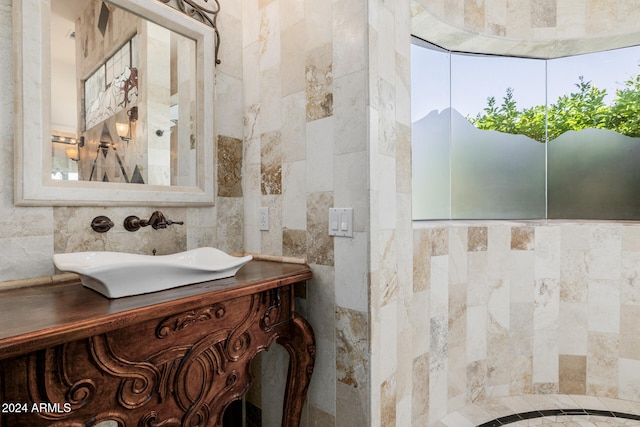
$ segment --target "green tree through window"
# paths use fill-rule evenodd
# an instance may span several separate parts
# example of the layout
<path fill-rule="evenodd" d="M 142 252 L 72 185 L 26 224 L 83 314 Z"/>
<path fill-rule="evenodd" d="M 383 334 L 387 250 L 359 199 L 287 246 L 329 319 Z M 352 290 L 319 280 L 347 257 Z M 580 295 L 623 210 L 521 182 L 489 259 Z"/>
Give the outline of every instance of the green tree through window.
<path fill-rule="evenodd" d="M 608 129 L 630 137 L 640 137 L 640 74 L 625 80 L 623 89 L 617 89 L 615 97 L 610 106 L 605 103 L 606 89 L 599 89 L 581 76 L 575 85 L 577 90 L 567 95 L 562 95 L 546 109 L 543 104 L 529 108 L 518 109 L 513 88 L 507 88 L 501 104 L 497 105 L 495 97 L 491 96 L 487 98 L 487 106 L 474 117 L 466 118 L 479 129 L 525 135 L 539 142 L 551 141 L 567 131 L 577 131 L 589 128 Z"/>

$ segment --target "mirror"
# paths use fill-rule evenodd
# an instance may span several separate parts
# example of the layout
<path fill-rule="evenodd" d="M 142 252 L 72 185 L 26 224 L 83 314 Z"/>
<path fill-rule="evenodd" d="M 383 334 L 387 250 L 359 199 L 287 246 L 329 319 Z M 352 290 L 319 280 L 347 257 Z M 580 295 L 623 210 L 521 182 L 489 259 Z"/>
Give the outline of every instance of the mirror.
<path fill-rule="evenodd" d="M 213 92 L 215 40 L 217 36 L 214 29 L 165 4 L 169 0 L 18 0 L 13 3 L 14 10 L 16 104 L 16 180 L 15 202 L 19 205 L 212 205 L 214 200 L 213 163 Z"/>

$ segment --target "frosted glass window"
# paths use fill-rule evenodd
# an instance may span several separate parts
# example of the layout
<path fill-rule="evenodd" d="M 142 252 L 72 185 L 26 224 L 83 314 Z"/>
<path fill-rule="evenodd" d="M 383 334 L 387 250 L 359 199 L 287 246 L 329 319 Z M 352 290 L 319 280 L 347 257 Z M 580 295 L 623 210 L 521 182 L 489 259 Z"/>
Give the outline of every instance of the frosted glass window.
<path fill-rule="evenodd" d="M 548 60 L 548 134 L 548 214 L 550 218 L 615 219 L 640 219 L 640 200 L 637 196 L 637 191 L 640 187 L 640 169 L 637 164 L 640 157 L 640 46 L 558 59 Z"/>
<path fill-rule="evenodd" d="M 545 103 L 544 61 L 507 57 L 457 54 L 451 58 L 451 152 L 452 188 L 451 202 L 452 218 L 457 219 L 520 219 L 545 217 L 545 143 L 521 134 L 521 124 L 529 119 L 522 111 Z M 482 124 L 488 125 L 488 130 L 483 129 Z"/>
<path fill-rule="evenodd" d="M 634 192 L 640 187 L 640 170 L 637 166 L 640 150 L 640 46 L 584 55 L 548 60 L 454 53 L 414 40 L 412 65 L 413 219 L 511 219 L 544 218 L 605 219 L 640 219 L 640 200 Z"/>
<path fill-rule="evenodd" d="M 449 77 L 450 73 L 450 56 L 449 52 L 434 48 L 426 48 L 412 45 L 412 161 L 413 188 L 420 188 L 421 192 L 413 192 L 413 217 L 417 219 L 450 219 L 450 145 L 449 141 L 450 129 L 449 107 L 450 103 Z M 426 77 L 424 70 L 428 70 Z"/>

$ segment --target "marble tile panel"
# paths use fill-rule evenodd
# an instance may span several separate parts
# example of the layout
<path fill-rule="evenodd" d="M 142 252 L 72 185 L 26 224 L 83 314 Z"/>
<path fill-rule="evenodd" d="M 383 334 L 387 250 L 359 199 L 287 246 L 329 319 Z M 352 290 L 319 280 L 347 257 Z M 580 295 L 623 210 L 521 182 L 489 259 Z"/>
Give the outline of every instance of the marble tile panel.
<path fill-rule="evenodd" d="M 281 91 L 281 79 L 280 66 L 276 65 L 269 68 L 262 69 L 256 77 L 259 84 L 257 89 L 259 95 L 257 103 L 259 104 L 257 123 L 257 130 L 258 134 L 262 134 L 270 132 L 280 132 L 283 124 L 284 119 L 282 115 L 282 105 L 283 103 Z"/>
<path fill-rule="evenodd" d="M 535 228 L 530 226 L 515 226 L 511 228 L 511 250 L 535 250 Z"/>
<path fill-rule="evenodd" d="M 560 256 L 561 269 L 560 272 L 560 297 L 561 301 L 570 302 L 586 302 L 588 295 L 588 268 L 586 260 L 586 251 L 567 250 L 563 250 Z"/>
<path fill-rule="evenodd" d="M 620 358 L 618 367 L 619 371 L 618 377 L 619 379 L 619 398 L 637 402 L 640 398 L 640 362 L 637 358 L 633 359 L 625 358 Z"/>
<path fill-rule="evenodd" d="M 381 155 L 376 157 L 378 158 L 378 169 L 375 171 L 379 181 L 378 186 L 379 191 L 378 196 L 378 204 L 370 206 L 378 211 L 379 219 L 379 227 L 382 229 L 392 229 L 396 228 L 398 219 L 397 214 L 397 196 L 396 187 L 397 171 L 396 158 L 385 155 Z"/>
<path fill-rule="evenodd" d="M 307 122 L 329 117 L 333 115 L 333 77 L 332 54 L 332 45 L 328 43 L 307 52 L 305 71 L 306 79 L 306 118 Z"/>
<path fill-rule="evenodd" d="M 378 277 L 379 281 L 378 286 L 380 290 L 380 298 L 377 302 L 381 307 L 397 299 L 398 295 L 398 273 L 396 235 L 396 230 L 385 230 L 378 233 L 379 248 L 382 252 L 378 254 L 379 265 L 378 272 Z"/>
<path fill-rule="evenodd" d="M 547 226 L 543 227 L 536 227 L 534 241 L 536 258 L 535 261 L 535 278 L 540 279 L 549 278 L 556 279 L 560 277 L 560 263 L 561 259 L 560 255 L 561 245 L 561 228 L 556 226 Z"/>
<path fill-rule="evenodd" d="M 559 354 L 559 392 L 569 394 L 586 394 L 586 356 L 572 355 L 567 355 Z"/>
<path fill-rule="evenodd" d="M 396 101 L 395 86 L 390 82 L 383 79 L 379 79 L 378 84 L 378 103 L 377 107 L 378 115 L 378 152 L 383 155 L 391 157 L 396 157 L 397 138 Z"/>
<path fill-rule="evenodd" d="M 336 426 L 336 421 L 335 416 L 327 413 L 313 405 L 309 405 L 308 410 L 308 424 L 305 424 L 311 427 L 332 427 Z M 301 425 L 305 425 L 302 421 Z"/>
<path fill-rule="evenodd" d="M 366 103 L 367 99 L 366 86 L 366 72 L 363 70 L 359 70 L 352 73 L 341 76 L 337 76 L 333 81 L 334 88 L 333 103 L 333 110 L 336 123 L 335 134 L 335 152 L 338 154 L 366 151 L 367 145 L 367 112 Z M 353 1 L 351 0 L 340 0 L 343 1 Z"/>
<path fill-rule="evenodd" d="M 560 354 L 578 355 L 587 355 L 587 350 L 588 324 L 589 308 L 588 303 L 582 303 L 560 302 L 559 329 L 559 350 Z"/>
<path fill-rule="evenodd" d="M 260 19 L 260 10 L 258 6 L 258 0 L 242 0 L 242 21 L 243 23 L 242 28 L 243 32 L 242 34 L 243 48 L 251 44 L 257 43 L 259 41 Z M 242 59 L 245 66 L 246 66 L 247 57 L 246 56 Z"/>
<path fill-rule="evenodd" d="M 360 390 L 366 390 L 368 386 L 368 370 L 369 365 L 368 346 L 368 318 L 367 313 L 360 312 L 336 306 L 336 379 L 338 382 Z"/>
<path fill-rule="evenodd" d="M 617 22 L 616 11 L 619 2 L 604 2 L 596 0 L 586 0 L 586 34 L 600 34 L 615 31 L 615 27 Z"/>
<path fill-rule="evenodd" d="M 534 331 L 552 331 L 557 330 L 559 323 L 559 310 L 560 306 L 559 289 L 558 281 L 551 279 L 540 279 L 535 281 L 534 289 Z"/>
<path fill-rule="evenodd" d="M 254 132 L 261 103 L 261 75 L 258 63 L 258 52 L 259 46 L 257 42 L 244 48 L 243 53 L 244 60 L 243 67 L 243 90 L 242 97 L 245 110 L 244 125 L 245 138 L 251 138 L 258 135 L 260 132 Z M 247 115 L 247 111 L 252 114 Z"/>
<path fill-rule="evenodd" d="M 620 307 L 620 357 L 622 358 L 640 360 L 640 337 L 638 333 L 638 326 L 640 323 L 640 306 L 622 304 Z"/>
<path fill-rule="evenodd" d="M 307 50 L 313 50 L 332 43 L 334 37 L 332 28 L 333 2 L 322 2 L 311 0 L 302 0 L 304 3 L 304 19 L 306 31 L 307 46 Z"/>
<path fill-rule="evenodd" d="M 282 224 L 284 228 L 300 230 L 306 229 L 306 190 L 305 186 L 306 178 L 306 161 L 296 161 L 294 162 L 287 162 L 282 164 Z"/>
<path fill-rule="evenodd" d="M 468 278 L 467 302 L 469 306 L 485 306 L 489 303 L 490 289 L 488 275 L 491 268 L 489 264 L 488 252 L 470 252 L 467 254 Z"/>
<path fill-rule="evenodd" d="M 306 156 L 309 160 L 306 164 L 306 187 L 308 192 L 331 191 L 334 189 L 334 142 L 333 137 L 334 133 L 335 121 L 335 117 L 326 117 L 307 123 L 306 136 Z"/>
<path fill-rule="evenodd" d="M 449 229 L 449 283 L 453 285 L 463 283 L 467 283 L 468 279 L 467 251 L 468 243 L 467 238 L 468 232 L 466 227 L 453 227 Z"/>
<path fill-rule="evenodd" d="M 284 228 L 282 234 L 282 252 L 284 256 L 288 256 L 300 258 L 305 258 L 307 253 L 307 249 L 306 245 L 307 241 L 306 236 L 306 230 L 294 230 Z"/>
<path fill-rule="evenodd" d="M 483 400 L 487 397 L 486 393 L 487 375 L 487 368 L 485 360 L 477 360 L 470 363 L 466 366 L 466 388 L 467 386 L 466 395 L 467 403 L 475 403 Z"/>
<path fill-rule="evenodd" d="M 467 228 L 468 232 L 467 243 L 468 243 L 467 250 L 470 251 L 486 251 L 488 248 L 488 229 L 486 226 L 472 227 Z"/>
<path fill-rule="evenodd" d="M 466 360 L 470 362 L 474 362 L 486 359 L 487 355 L 488 337 L 487 339 L 488 316 L 487 310 L 485 306 L 468 306 L 466 312 L 467 312 L 466 319 Z"/>
<path fill-rule="evenodd" d="M 379 366 L 377 370 L 377 375 L 382 379 L 388 379 L 395 375 L 398 363 L 398 343 L 397 339 L 398 329 L 398 300 L 381 307 L 380 306 L 378 318 L 379 327 L 378 327 L 381 346 L 378 354 L 379 360 Z"/>
<path fill-rule="evenodd" d="M 449 297 L 448 292 L 449 287 L 448 276 L 448 256 L 435 256 L 431 258 L 431 314 L 432 318 L 436 316 L 444 316 L 448 318 L 447 312 L 448 310 L 448 301 Z"/>
<path fill-rule="evenodd" d="M 369 307 L 369 279 L 367 259 L 368 255 L 367 247 L 368 237 L 367 233 L 361 232 L 355 232 L 353 238 L 347 239 L 334 239 L 336 282 L 336 304 L 343 307 L 363 312 L 367 312 Z"/>
<path fill-rule="evenodd" d="M 620 282 L 617 280 L 588 280 L 588 311 L 589 315 L 588 322 L 588 331 L 605 332 L 617 334 L 620 332 Z"/>
<path fill-rule="evenodd" d="M 358 388 L 338 381 L 336 387 L 336 412 L 335 427 L 367 427 L 371 425 L 369 421 L 370 417 L 368 410 L 368 388 L 367 383 Z"/>
<path fill-rule="evenodd" d="M 218 228 L 217 236 L 218 242 L 218 248 L 226 252 L 239 252 L 245 249 L 243 238 L 244 232 L 244 202 L 243 198 L 217 198 L 217 208 L 219 212 L 224 212 L 224 221 Z"/>
<path fill-rule="evenodd" d="M 480 31 L 484 30 L 485 26 L 485 1 L 469 0 L 464 0 L 464 22 L 465 28 L 472 30 Z"/>
<path fill-rule="evenodd" d="M 364 70 L 366 66 L 366 17 L 365 8 L 366 3 L 358 0 L 338 0 L 333 2 L 332 15 L 333 35 L 334 57 L 334 69 L 336 78 L 348 75 L 357 71 Z"/>
<path fill-rule="evenodd" d="M 431 272 L 431 247 L 430 230 L 424 229 L 413 229 L 413 252 L 414 256 L 413 263 L 413 290 L 415 294 L 425 290 L 429 289 Z"/>
<path fill-rule="evenodd" d="M 413 353 L 414 358 L 417 358 L 429 351 L 430 345 L 430 314 L 429 291 L 421 291 L 414 294 L 409 303 L 409 321 L 412 329 Z"/>
<path fill-rule="evenodd" d="M 242 197 L 242 186 L 243 144 L 241 139 L 219 135 L 217 139 L 217 145 L 218 161 L 217 170 L 218 192 L 218 197 Z"/>
<path fill-rule="evenodd" d="M 13 182 L 11 182 L 5 193 L 2 189 L 3 184 L 0 184 L 0 200 L 6 193 L 7 202 L 0 205 L 0 238 L 39 237 L 37 236 L 51 235 L 55 228 L 64 226 L 64 224 L 58 225 L 53 216 L 56 208 L 48 207 L 17 207 L 13 206 Z M 74 228 L 77 231 L 80 225 L 84 232 L 89 231 L 93 232 L 89 227 L 90 222 L 93 217 L 91 217 L 87 223 L 77 223 Z M 12 170 L 13 167 L 12 160 L 2 170 Z M 15 220 L 19 217 L 19 221 Z"/>
<path fill-rule="evenodd" d="M 531 7 L 532 27 L 536 28 L 543 27 L 556 27 L 557 9 L 557 0 L 541 0 L 539 1 L 531 1 Z"/>
<path fill-rule="evenodd" d="M 281 136 L 280 132 L 270 132 L 262 135 L 260 140 L 261 146 L 261 190 L 263 195 L 267 195 L 282 194 L 282 157 Z"/>
<path fill-rule="evenodd" d="M 509 337 L 509 330 L 498 322 L 495 318 L 489 315 L 487 339 L 487 357 L 486 361 L 487 369 L 487 386 L 494 386 L 507 385 L 510 381 L 510 368 Z"/>
<path fill-rule="evenodd" d="M 316 337 L 316 356 L 314 369 L 315 375 L 312 376 L 308 392 L 308 400 L 311 405 L 316 407 L 326 413 L 332 415 L 336 414 L 336 372 L 335 368 L 336 358 L 336 350 L 335 341 L 320 337 Z M 285 370 L 278 371 L 281 373 L 287 370 Z M 269 393 L 274 392 L 269 389 Z M 318 376 L 317 373 L 322 373 Z"/>
<path fill-rule="evenodd" d="M 418 356 L 413 359 L 412 368 L 414 379 L 412 387 L 412 406 L 411 413 L 413 424 L 419 421 L 423 418 L 428 415 L 429 411 L 429 356 L 428 352 Z"/>
<path fill-rule="evenodd" d="M 300 21 L 282 31 L 281 36 L 281 84 L 283 96 L 288 96 L 305 90 L 306 85 L 305 72 L 306 51 L 305 47 L 306 41 L 306 35 L 304 21 Z M 287 123 L 286 119 L 283 124 Z"/>
<path fill-rule="evenodd" d="M 297 0 L 280 0 L 280 26 L 283 31 L 296 24 L 300 22 L 304 19 L 305 15 L 305 6 L 304 2 Z"/>
<path fill-rule="evenodd" d="M 328 235 L 328 209 L 333 207 L 333 195 L 329 192 L 315 192 L 307 195 L 307 246 L 308 252 L 307 259 L 308 263 L 334 266 L 334 238 Z"/>
<path fill-rule="evenodd" d="M 627 304 L 640 305 L 640 252 L 633 251 L 635 252 L 623 252 L 621 262 L 621 277 L 622 275 L 620 294 L 622 303 Z"/>
<path fill-rule="evenodd" d="M 533 343 L 533 368 L 532 372 L 533 392 L 536 393 L 536 384 L 556 384 L 557 388 L 559 363 L 558 354 L 558 335 L 557 331 L 551 330 L 540 330 L 535 332 Z"/>
<path fill-rule="evenodd" d="M 592 279 L 619 279 L 621 271 L 621 255 L 622 241 L 620 233 L 620 228 L 608 226 L 600 226 L 592 228 L 589 244 L 589 249 L 586 260 L 588 267 L 588 277 Z"/>
<path fill-rule="evenodd" d="M 219 14 L 217 23 L 220 34 L 224 34 L 224 43 L 220 43 L 219 57 L 221 61 L 217 69 L 218 73 L 223 72 L 238 79 L 242 79 L 242 55 L 237 54 L 242 51 L 242 35 L 243 31 L 241 17 L 242 13 L 241 9 L 241 2 L 227 2 L 221 9 L 224 13 Z"/>
<path fill-rule="evenodd" d="M 394 375 L 392 377 L 384 381 L 381 387 L 381 398 L 380 415 L 381 425 L 391 426 L 396 425 L 396 403 L 397 399 L 396 392 L 396 381 Z"/>
<path fill-rule="evenodd" d="M 519 395 L 531 393 L 532 389 L 533 363 L 533 356 L 519 355 L 513 355 L 511 361 L 511 368 L 512 366 L 511 374 L 510 391 L 511 395 Z"/>
<path fill-rule="evenodd" d="M 280 63 L 281 57 L 280 17 L 279 10 L 279 3 L 274 1 L 260 8 L 259 14 L 260 24 L 259 22 L 260 69 L 263 70 L 276 66 Z"/>
<path fill-rule="evenodd" d="M 449 411 L 459 407 L 464 406 L 466 400 L 467 388 L 467 381 L 466 370 L 467 364 L 465 359 L 466 341 L 449 341 L 448 345 L 447 368 L 447 381 L 448 385 L 447 389 L 448 407 Z"/>
<path fill-rule="evenodd" d="M 510 350 L 512 355 L 531 356 L 533 353 L 534 321 L 534 307 L 532 303 L 512 303 L 510 307 L 510 327 L 509 332 L 510 336 L 509 340 Z"/>
<path fill-rule="evenodd" d="M 334 155 L 334 183 L 341 183 L 334 190 L 334 198 L 336 206 L 348 206 L 353 207 L 353 226 L 355 232 L 363 232 L 368 231 L 370 222 L 369 217 L 370 206 L 369 194 L 366 190 L 368 184 L 367 169 L 367 163 L 368 153 L 366 151 L 340 154 Z"/>
<path fill-rule="evenodd" d="M 52 235 L 45 236 L 32 236 L 22 237 L 0 238 L 0 282 L 4 281 L 47 276 L 54 274 L 54 268 L 52 257 L 54 251 Z"/>
<path fill-rule="evenodd" d="M 616 397 L 611 395 L 618 386 L 618 357 L 620 345 L 620 339 L 618 334 L 614 334 L 589 331 L 588 336 L 587 373 L 587 394 Z"/>
<path fill-rule="evenodd" d="M 221 106 L 215 109 L 215 130 L 217 135 L 224 135 L 236 138 L 242 138 L 244 130 L 243 125 L 243 113 L 244 106 L 242 102 L 242 97 L 237 95 L 243 91 L 242 86 L 242 74 L 240 71 L 240 77 L 233 77 L 218 70 L 216 77 L 216 99 L 220 100 L 224 98 L 224 107 Z M 233 56 L 237 57 L 241 56 L 234 52 Z"/>
<path fill-rule="evenodd" d="M 288 118 L 282 122 L 281 134 L 283 157 L 283 162 L 288 162 L 301 161 L 306 159 L 306 132 L 307 130 L 305 116 L 305 92 L 302 90 L 282 98 L 282 117 Z"/>
<path fill-rule="evenodd" d="M 535 294 L 535 255 L 533 251 L 512 251 L 509 255 L 509 273 L 510 301 L 513 303 L 520 303 L 533 302 Z"/>

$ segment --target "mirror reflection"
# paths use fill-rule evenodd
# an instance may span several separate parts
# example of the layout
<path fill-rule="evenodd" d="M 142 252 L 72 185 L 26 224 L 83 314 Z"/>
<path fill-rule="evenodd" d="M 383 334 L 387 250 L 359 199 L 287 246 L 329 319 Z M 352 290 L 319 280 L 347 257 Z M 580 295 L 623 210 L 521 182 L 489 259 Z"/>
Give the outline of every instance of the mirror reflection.
<path fill-rule="evenodd" d="M 174 186 L 196 186 L 196 45 L 195 41 L 131 13 L 110 3 L 99 0 L 53 0 L 51 4 L 51 126 L 52 179 Z"/>

